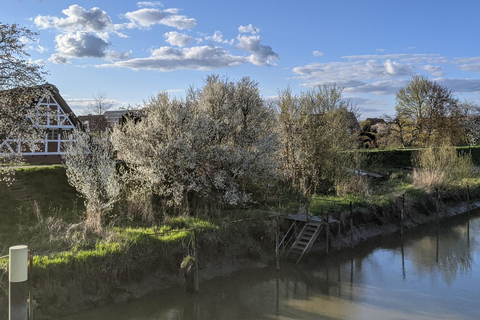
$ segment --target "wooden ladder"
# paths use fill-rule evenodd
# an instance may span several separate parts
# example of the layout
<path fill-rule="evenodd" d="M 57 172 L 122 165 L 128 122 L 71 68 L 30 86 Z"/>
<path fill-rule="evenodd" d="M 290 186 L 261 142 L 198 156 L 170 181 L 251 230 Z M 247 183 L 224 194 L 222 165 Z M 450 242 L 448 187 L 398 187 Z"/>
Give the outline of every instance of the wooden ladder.
<path fill-rule="evenodd" d="M 320 233 L 320 229 L 322 224 L 321 222 L 315 222 L 307 222 L 304 226 L 287 254 L 287 257 L 291 253 L 299 256 L 299 257 L 296 263 L 300 261 L 304 254 L 305 254 L 310 250 L 314 243 Z"/>

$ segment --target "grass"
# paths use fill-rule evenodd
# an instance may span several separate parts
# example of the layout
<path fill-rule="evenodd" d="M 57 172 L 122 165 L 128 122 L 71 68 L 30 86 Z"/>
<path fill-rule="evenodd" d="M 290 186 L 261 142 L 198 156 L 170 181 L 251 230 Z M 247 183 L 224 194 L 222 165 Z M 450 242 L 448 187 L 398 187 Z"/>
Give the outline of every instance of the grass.
<path fill-rule="evenodd" d="M 260 250 L 258 244 L 273 239 L 274 235 L 268 220 L 256 219 L 266 217 L 273 211 L 288 213 L 298 212 L 302 202 L 298 196 L 285 194 L 280 196 L 267 210 L 224 210 L 207 217 L 176 217 L 166 219 L 156 226 L 143 222 L 126 220 L 106 228 L 100 233 L 88 233 L 82 227 L 83 201 L 68 184 L 63 166 L 46 166 L 42 167 L 24 167 L 16 171 L 16 180 L 24 185 L 32 201 L 25 205 L 14 197 L 13 190 L 0 184 L 0 256 L 7 254 L 8 246 L 25 243 L 35 251 L 34 264 L 35 277 L 44 282 L 59 283 L 63 286 L 77 286 L 78 292 L 105 293 L 109 290 L 99 283 L 116 284 L 127 279 L 142 278 L 160 267 L 175 274 L 184 258 L 192 254 L 191 250 L 192 232 L 180 230 L 196 228 L 201 244 L 202 256 L 217 257 L 230 254 L 235 258 L 243 254 L 253 257 L 259 256 Z M 402 193 L 411 198 L 425 197 L 425 189 L 414 188 L 410 172 L 396 168 L 399 163 L 406 166 L 403 152 L 411 154 L 412 150 L 369 152 L 371 161 L 367 170 L 383 174 L 388 178 L 371 180 L 369 197 L 350 194 L 340 197 L 329 195 L 314 195 L 309 200 L 309 212 L 318 215 L 337 210 L 346 211 L 352 202 L 353 207 L 384 206 L 391 205 Z M 472 190 L 480 190 L 480 177 L 469 177 L 467 182 Z M 45 292 L 42 304 L 56 306 L 59 302 Z M 4 274 L 8 260 L 0 259 L 0 280 Z M 403 154 L 391 165 L 384 162 L 399 154 Z M 480 155 L 480 148 L 470 148 L 471 152 Z M 4 286 L 0 285 L 0 300 Z M 51 292 L 61 289 L 50 287 Z M 249 219 L 248 223 L 237 222 Z M 56 299 L 66 299 L 57 295 Z"/>

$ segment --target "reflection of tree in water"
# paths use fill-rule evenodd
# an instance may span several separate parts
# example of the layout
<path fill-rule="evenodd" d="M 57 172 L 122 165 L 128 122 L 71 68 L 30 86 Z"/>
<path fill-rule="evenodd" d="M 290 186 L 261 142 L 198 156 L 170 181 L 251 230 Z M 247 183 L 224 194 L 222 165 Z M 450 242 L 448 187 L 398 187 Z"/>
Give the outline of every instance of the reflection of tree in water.
<path fill-rule="evenodd" d="M 414 269 L 417 274 L 423 277 L 429 275 L 433 278 L 438 274 L 449 286 L 453 283 L 458 274 L 470 274 L 472 271 L 473 260 L 472 253 L 476 247 L 476 238 L 471 236 L 470 242 L 467 237 L 467 225 L 461 225 L 454 227 L 438 226 L 435 231 L 430 233 L 415 241 L 405 249 L 405 254 L 412 263 Z"/>

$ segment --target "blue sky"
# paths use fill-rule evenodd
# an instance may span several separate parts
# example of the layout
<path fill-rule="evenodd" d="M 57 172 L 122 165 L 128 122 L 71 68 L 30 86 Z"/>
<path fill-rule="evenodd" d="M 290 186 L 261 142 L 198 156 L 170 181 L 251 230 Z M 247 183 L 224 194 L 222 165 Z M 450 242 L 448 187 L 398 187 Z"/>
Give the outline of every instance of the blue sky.
<path fill-rule="evenodd" d="M 78 115 L 97 92 L 103 92 L 116 108 L 140 104 L 159 91 L 167 91 L 173 96 L 181 97 L 190 85 L 201 86 L 207 74 L 218 74 L 235 81 L 247 75 L 258 82 L 264 98 L 276 97 L 278 91 L 290 86 L 295 94 L 325 82 L 335 82 L 344 87 L 344 95 L 357 103 L 363 118 L 394 113 L 395 94 L 413 74 L 422 74 L 452 89 L 460 99 L 470 99 L 478 103 L 480 88 L 480 42 L 478 33 L 480 29 L 480 1 L 381 0 L 251 1 L 201 0 L 128 1 L 8 0 L 1 4 L 0 21 L 4 23 L 17 23 L 39 33 L 38 42 L 28 44 L 32 60 L 44 64 L 49 74 L 47 80 L 58 87 L 62 95 Z"/>

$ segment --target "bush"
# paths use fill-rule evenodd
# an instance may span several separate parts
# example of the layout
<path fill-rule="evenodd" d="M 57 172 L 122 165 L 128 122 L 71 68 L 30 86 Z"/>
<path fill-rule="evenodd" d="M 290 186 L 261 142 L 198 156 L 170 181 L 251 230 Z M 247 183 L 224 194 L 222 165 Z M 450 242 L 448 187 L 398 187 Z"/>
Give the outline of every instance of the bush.
<path fill-rule="evenodd" d="M 436 189 L 449 189 L 455 185 L 459 184 L 471 175 L 473 166 L 472 162 L 471 155 L 462 152 L 458 153 L 454 147 L 431 147 L 419 151 L 413 154 L 412 163 L 419 169 L 414 170 L 413 177 L 413 187 L 424 189 L 429 193 Z"/>

